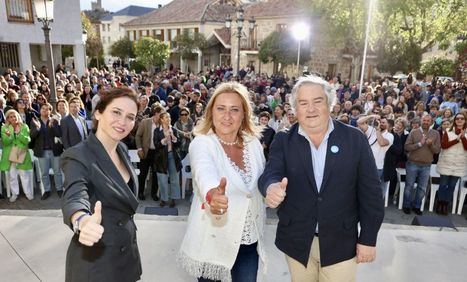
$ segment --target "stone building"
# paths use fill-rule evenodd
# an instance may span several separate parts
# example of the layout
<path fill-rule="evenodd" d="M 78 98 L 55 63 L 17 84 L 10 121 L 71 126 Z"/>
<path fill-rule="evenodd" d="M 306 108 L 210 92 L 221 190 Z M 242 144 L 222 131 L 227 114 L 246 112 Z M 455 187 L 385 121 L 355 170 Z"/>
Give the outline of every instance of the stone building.
<path fill-rule="evenodd" d="M 33 65 L 38 69 L 42 66 L 47 64 L 47 57 L 44 42 L 44 33 L 42 29 L 42 25 L 37 19 L 32 0 L 6 0 L 0 2 L 0 72 L 10 68 L 20 71 L 31 70 Z M 85 69 L 85 60 L 80 13 L 80 5 L 79 1 L 73 0 L 61 0 L 59 1 L 54 1 L 54 20 L 51 24 L 50 41 L 51 39 L 53 57 L 55 65 L 62 63 L 61 47 L 65 45 L 73 46 L 74 64 L 75 68 L 79 74 L 83 74 Z"/>
<path fill-rule="evenodd" d="M 361 65 L 353 67 L 350 54 L 346 54 L 344 46 L 334 46 L 326 33 L 320 29 L 320 24 L 317 19 L 313 19 L 307 11 L 301 8 L 298 0 L 237 1 L 221 0 L 174 0 L 167 5 L 128 22 L 122 25 L 131 41 L 137 41 L 140 37 L 149 36 L 159 39 L 171 45 L 173 38 L 185 30 L 203 33 L 208 40 L 209 46 L 208 50 L 203 53 L 195 49 L 197 55 L 195 59 L 186 61 L 181 59 L 173 47 L 167 66 L 171 65 L 186 70 L 197 72 L 213 65 L 226 64 L 232 65 L 236 71 L 237 60 L 240 60 L 240 67 L 253 66 L 255 70 L 271 74 L 275 66 L 271 62 L 264 64 L 259 61 L 258 54 L 261 43 L 271 32 L 276 31 L 290 32 L 293 25 L 300 21 L 307 21 L 310 27 L 310 36 L 303 43 L 310 47 L 311 53 L 310 58 L 301 63 L 300 71 L 306 69 L 311 72 L 322 74 L 336 75 L 340 72 L 342 77 L 349 77 L 353 68 L 361 69 Z M 236 19 L 236 10 L 241 4 L 244 11 L 244 19 L 240 47 L 240 53 L 238 57 L 238 43 Z M 366 79 L 374 74 L 374 56 L 367 56 Z M 297 68 L 294 64 L 290 66 L 282 66 L 281 71 L 287 72 L 291 76 L 297 74 Z M 232 20 L 231 28 L 226 28 L 225 22 L 228 15 Z M 253 29 L 248 29 L 248 20 L 255 19 L 255 25 Z M 299 44 L 296 40 L 289 44 Z"/>

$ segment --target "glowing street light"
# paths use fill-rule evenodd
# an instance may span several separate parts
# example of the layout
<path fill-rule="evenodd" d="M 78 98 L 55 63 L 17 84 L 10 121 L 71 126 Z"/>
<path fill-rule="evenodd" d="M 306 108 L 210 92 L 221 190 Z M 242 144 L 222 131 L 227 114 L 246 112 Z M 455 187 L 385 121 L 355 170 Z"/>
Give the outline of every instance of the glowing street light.
<path fill-rule="evenodd" d="M 300 57 L 301 41 L 307 38 L 309 34 L 309 25 L 303 22 L 298 22 L 292 27 L 292 31 L 294 38 L 298 40 L 298 46 L 297 65 L 297 76 L 300 76 Z"/>

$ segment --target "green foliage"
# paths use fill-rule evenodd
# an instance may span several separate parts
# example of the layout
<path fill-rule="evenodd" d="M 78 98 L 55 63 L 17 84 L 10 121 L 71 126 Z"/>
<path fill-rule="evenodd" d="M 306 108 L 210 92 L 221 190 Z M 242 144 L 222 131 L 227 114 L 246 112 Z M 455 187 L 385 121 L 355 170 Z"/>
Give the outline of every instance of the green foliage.
<path fill-rule="evenodd" d="M 151 70 L 154 67 L 162 67 L 165 63 L 166 59 L 169 57 L 170 51 L 168 45 L 156 39 L 149 37 L 142 37 L 136 42 L 135 47 L 135 53 L 137 61 L 138 61 L 145 66 L 147 70 Z"/>
<path fill-rule="evenodd" d="M 62 59 L 64 62 L 66 58 L 74 56 L 73 55 L 73 46 L 71 45 L 61 45 L 61 51 Z"/>
<path fill-rule="evenodd" d="M 82 30 L 86 31 L 88 38 L 92 37 L 96 35 L 93 27 L 90 20 L 84 12 L 81 12 L 81 16 Z"/>
<path fill-rule="evenodd" d="M 100 69 L 103 68 L 108 68 L 105 65 L 105 61 L 103 56 L 101 55 L 97 57 L 92 57 L 89 63 L 88 67 L 91 68 L 95 67 Z"/>
<path fill-rule="evenodd" d="M 110 55 L 116 57 L 120 58 L 123 62 L 124 61 L 129 58 L 134 58 L 135 56 L 134 50 L 134 46 L 133 42 L 128 39 L 130 38 L 125 37 L 113 43 L 110 47 Z"/>
<path fill-rule="evenodd" d="M 291 37 L 290 33 L 274 31 L 270 34 L 262 41 L 258 56 L 263 63 L 274 62 L 277 67 L 279 63 L 284 66 L 296 63 L 297 59 L 298 51 L 298 41 Z M 309 42 L 302 42 L 300 52 L 300 61 L 303 62 L 308 61 L 310 57 L 310 51 Z M 278 70 L 274 70 L 275 73 Z"/>
<path fill-rule="evenodd" d="M 88 38 L 86 42 L 86 51 L 87 55 L 91 57 L 95 57 L 103 55 L 103 46 L 101 41 L 100 38 L 95 35 Z"/>
<path fill-rule="evenodd" d="M 207 48 L 208 44 L 204 34 L 196 32 L 197 33 L 191 33 L 185 29 L 182 33 L 174 38 L 172 42 L 175 49 L 180 55 L 184 59 L 194 59 L 196 56 L 195 50 L 199 50 L 203 53 Z"/>
<path fill-rule="evenodd" d="M 420 67 L 422 56 L 422 51 L 420 47 L 414 44 L 411 45 L 406 43 L 402 43 L 395 40 L 390 41 L 382 40 L 377 46 L 376 50 L 378 67 L 379 71 L 393 73 L 393 74 L 399 71 L 406 73 L 417 71 L 421 68 Z"/>
<path fill-rule="evenodd" d="M 432 58 L 431 60 L 424 63 L 423 64 L 421 68 L 421 72 L 427 75 L 440 76 L 453 76 L 455 71 L 455 65 L 454 61 L 448 59 L 442 58 Z"/>
<path fill-rule="evenodd" d="M 463 54 L 467 53 L 467 40 L 465 40 L 460 42 L 455 45 L 455 49 L 456 51 L 459 55 L 460 57 Z"/>
<path fill-rule="evenodd" d="M 465 32 L 465 20 L 467 16 L 467 2 L 463 0 L 374 0 L 375 6 L 373 10 L 370 28 L 369 49 L 375 51 L 378 55 L 378 67 L 393 72 L 397 70 L 407 70 L 416 71 L 420 67 L 421 55 L 437 44 L 441 49 L 449 47 L 457 35 Z M 310 13 L 319 20 L 321 29 L 324 34 L 330 34 L 329 39 L 332 44 L 337 46 L 344 45 L 347 52 L 355 57 L 362 56 L 365 34 L 365 29 L 369 0 L 312 0 L 300 0 Z M 397 63 L 402 64 L 400 69 L 397 68 Z"/>
<path fill-rule="evenodd" d="M 143 71 L 147 71 L 146 67 L 138 61 L 136 60 L 134 60 L 130 62 L 129 67 L 130 70 L 134 70 L 137 73 L 141 73 Z"/>

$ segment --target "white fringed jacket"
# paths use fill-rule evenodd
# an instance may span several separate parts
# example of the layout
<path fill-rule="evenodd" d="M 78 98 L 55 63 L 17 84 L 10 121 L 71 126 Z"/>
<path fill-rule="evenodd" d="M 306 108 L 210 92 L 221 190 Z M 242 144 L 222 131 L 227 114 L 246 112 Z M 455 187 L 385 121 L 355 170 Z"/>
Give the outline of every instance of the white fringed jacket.
<path fill-rule="evenodd" d="M 265 160 L 262 146 L 257 138 L 244 138 L 247 149 L 251 172 L 251 179 L 247 187 L 240 174 L 235 170 L 217 138 L 212 132 L 207 134 L 198 136 L 191 142 L 189 150 L 193 180 L 194 197 L 188 219 L 187 230 L 178 255 L 178 262 L 190 275 L 198 277 L 202 276 L 214 280 L 231 281 L 230 272 L 234 264 L 242 240 L 248 208 L 252 220 L 254 237 L 258 242 L 258 254 L 265 268 L 265 258 L 263 233 L 266 216 L 264 200 L 257 187 L 257 180 L 264 170 Z M 211 214 L 208 205 L 202 210 L 202 204 L 208 191 L 219 185 L 221 177 L 226 177 L 226 195 L 228 199 L 228 211 L 222 216 Z"/>

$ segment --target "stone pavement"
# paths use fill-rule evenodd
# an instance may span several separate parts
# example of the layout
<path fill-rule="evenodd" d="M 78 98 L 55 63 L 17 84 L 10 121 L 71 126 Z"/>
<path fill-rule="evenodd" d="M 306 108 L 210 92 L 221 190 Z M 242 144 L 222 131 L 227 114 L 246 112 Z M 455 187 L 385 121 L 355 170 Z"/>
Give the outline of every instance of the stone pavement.
<path fill-rule="evenodd" d="M 467 271 L 465 264 L 467 260 L 467 228 L 460 228 L 458 232 L 431 228 L 384 224 L 379 236 L 377 258 L 373 264 L 358 266 L 357 280 L 362 282 L 385 281 L 413 282 L 414 281 L 432 282 L 444 281 L 457 282 L 466 281 Z M 70 230 L 63 225 L 60 217 L 20 216 L 0 215 L 0 281 L 19 281 L 23 282 L 36 281 L 58 282 L 64 281 L 64 273 L 66 249 L 72 235 Z M 142 215 L 135 217 L 138 228 L 138 239 L 143 265 L 143 275 L 141 281 L 172 282 L 197 281 L 176 266 L 175 258 L 186 227 L 185 217 L 165 217 Z M 259 278 L 260 282 L 282 282 L 291 281 L 284 257 L 273 245 L 276 224 L 267 224 L 266 229 L 266 248 L 269 261 L 266 275 L 261 274 Z"/>
<path fill-rule="evenodd" d="M 415 215 L 406 215 L 393 206 L 386 208 L 385 222 L 379 235 L 377 259 L 373 264 L 359 266 L 357 280 L 365 282 L 382 281 L 424 281 L 446 281 L 453 282 L 467 281 L 467 269 L 465 265 L 467 258 L 467 221 L 463 216 L 449 215 L 458 231 L 447 228 L 432 228 L 409 226 Z M 16 203 L 10 203 L 6 200 L 0 200 L 0 281 L 64 281 L 64 270 L 66 250 L 72 233 L 62 222 L 59 198 L 54 194 L 48 199 L 42 202 L 37 195 L 33 201 L 29 201 L 22 196 Z M 197 281 L 176 266 L 175 257 L 186 229 L 186 216 L 189 210 L 189 201 L 181 200 L 177 206 L 180 216 L 158 216 L 142 214 L 145 207 L 158 206 L 157 202 L 147 200 L 142 202 L 135 217 L 138 228 L 138 238 L 143 266 L 143 275 L 141 281 L 169 282 Z M 266 249 L 269 260 L 267 274 L 260 276 L 259 281 L 266 282 L 280 282 L 291 281 L 284 257 L 273 245 L 277 220 L 274 211 L 268 211 L 268 224 L 266 228 Z"/>

